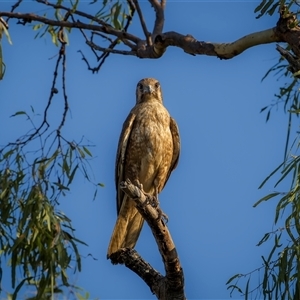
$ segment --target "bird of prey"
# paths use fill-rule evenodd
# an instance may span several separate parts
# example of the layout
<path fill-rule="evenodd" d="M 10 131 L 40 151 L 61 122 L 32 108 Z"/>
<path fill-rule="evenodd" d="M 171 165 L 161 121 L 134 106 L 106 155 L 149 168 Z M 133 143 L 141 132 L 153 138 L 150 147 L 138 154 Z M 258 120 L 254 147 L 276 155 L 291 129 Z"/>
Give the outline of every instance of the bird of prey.
<path fill-rule="evenodd" d="M 117 211 L 118 215 L 108 249 L 107 258 L 109 258 L 121 248 L 134 248 L 143 225 L 143 219 L 135 206 L 135 202 L 126 195 L 120 188 L 120 183 L 128 179 L 133 183 L 138 181 L 142 186 L 145 193 L 157 197 L 164 187 L 171 173 L 177 165 L 180 151 L 180 140 L 178 128 L 176 122 L 169 114 L 163 104 L 161 85 L 156 79 L 150 78 L 145 78 L 138 82 L 136 90 L 136 104 L 130 112 L 124 123 L 119 141 L 116 160 L 115 175 L 115 179 L 117 194 Z"/>

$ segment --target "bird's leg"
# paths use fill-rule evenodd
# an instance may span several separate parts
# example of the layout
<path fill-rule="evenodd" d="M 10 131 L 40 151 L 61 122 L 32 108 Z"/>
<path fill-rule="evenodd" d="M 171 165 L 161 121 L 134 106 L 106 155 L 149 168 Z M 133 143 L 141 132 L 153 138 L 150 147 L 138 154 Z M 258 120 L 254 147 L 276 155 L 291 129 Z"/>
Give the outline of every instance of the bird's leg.
<path fill-rule="evenodd" d="M 137 180 L 135 180 L 134 184 L 137 186 L 146 197 L 146 201 L 144 201 L 143 206 L 143 207 L 149 204 L 154 207 L 155 207 L 157 206 L 153 206 L 152 201 L 153 203 L 153 196 L 150 194 L 145 192 L 143 188 L 143 185 Z"/>
<path fill-rule="evenodd" d="M 168 221 L 168 217 L 161 209 L 159 205 L 158 194 L 157 187 L 155 187 L 155 196 L 145 192 L 143 188 L 143 185 L 137 180 L 135 180 L 135 184 L 141 191 L 146 197 L 146 201 L 143 204 L 143 206 L 150 205 L 154 208 L 156 208 L 158 213 L 158 216 L 157 221 L 161 220 L 165 223 L 169 222 Z"/>

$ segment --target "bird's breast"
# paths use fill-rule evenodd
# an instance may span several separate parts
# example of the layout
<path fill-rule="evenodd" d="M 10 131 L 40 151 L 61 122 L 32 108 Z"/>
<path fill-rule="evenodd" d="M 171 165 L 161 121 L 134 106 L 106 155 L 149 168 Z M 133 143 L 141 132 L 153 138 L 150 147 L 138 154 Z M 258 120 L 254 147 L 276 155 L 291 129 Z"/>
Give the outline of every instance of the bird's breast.
<path fill-rule="evenodd" d="M 162 106 L 156 109 L 152 108 L 145 109 L 138 117 L 137 115 L 136 125 L 132 133 L 132 136 L 135 140 L 143 149 L 147 150 L 145 154 L 151 155 L 155 155 L 156 153 L 161 151 L 165 141 L 169 139 L 171 135 L 170 128 L 170 117 L 168 113 L 165 108 Z"/>
<path fill-rule="evenodd" d="M 146 192 L 151 192 L 153 187 L 153 183 L 161 168 L 168 168 L 171 164 L 173 144 L 171 131 L 170 130 L 170 116 L 166 109 L 161 105 L 155 106 L 145 106 L 142 110 L 141 108 L 136 118 L 131 134 L 129 144 L 130 142 L 130 148 L 134 148 L 134 150 L 128 153 L 135 153 L 135 161 L 138 163 L 134 166 L 129 166 L 130 172 L 131 174 L 135 174 L 143 185 Z"/>

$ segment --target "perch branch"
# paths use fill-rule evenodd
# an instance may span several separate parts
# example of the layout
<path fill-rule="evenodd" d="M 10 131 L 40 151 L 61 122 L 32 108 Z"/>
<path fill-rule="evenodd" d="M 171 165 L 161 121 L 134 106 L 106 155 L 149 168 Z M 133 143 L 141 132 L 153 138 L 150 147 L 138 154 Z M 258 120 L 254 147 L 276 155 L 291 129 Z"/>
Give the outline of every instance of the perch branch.
<path fill-rule="evenodd" d="M 162 277 L 157 274 L 158 282 L 150 287 L 153 292 L 157 295 L 159 299 L 185 299 L 184 292 L 184 276 L 173 240 L 167 227 L 161 219 L 159 209 L 147 204 L 152 200 L 142 192 L 140 188 L 134 185 L 127 179 L 126 182 L 122 182 L 120 187 L 127 195 L 135 201 L 137 209 L 146 221 L 151 229 L 157 244 L 165 266 L 166 276 Z M 126 266 L 126 261 L 124 262 L 124 255 L 122 261 Z M 119 257 L 116 261 L 119 262 Z M 157 292 L 157 287 L 159 287 Z"/>

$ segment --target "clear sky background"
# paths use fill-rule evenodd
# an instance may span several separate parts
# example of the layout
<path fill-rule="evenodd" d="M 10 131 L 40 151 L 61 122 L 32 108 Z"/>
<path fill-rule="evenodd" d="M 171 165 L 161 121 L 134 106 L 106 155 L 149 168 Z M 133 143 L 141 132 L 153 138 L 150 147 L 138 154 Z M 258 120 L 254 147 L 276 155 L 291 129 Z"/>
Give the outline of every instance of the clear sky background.
<path fill-rule="evenodd" d="M 104 183 L 105 187 L 99 189 L 96 200 L 92 201 L 94 189 L 85 179 L 78 178 L 67 197 L 61 199 L 61 208 L 72 220 L 78 238 L 84 240 L 90 247 L 80 247 L 83 258 L 83 272 L 69 279 L 76 285 L 89 291 L 92 299 L 155 299 L 148 287 L 133 273 L 123 266 L 113 266 L 106 258 L 106 251 L 116 218 L 114 172 L 115 154 L 119 136 L 124 120 L 135 103 L 135 88 L 138 81 L 145 77 L 155 77 L 161 82 L 165 105 L 179 125 L 182 149 L 179 164 L 160 196 L 161 207 L 169 217 L 168 225 L 177 248 L 185 276 L 186 295 L 188 299 L 226 299 L 230 297 L 225 285 L 226 281 L 236 273 L 247 273 L 262 265 L 261 255 L 267 254 L 272 244 L 261 247 L 255 246 L 265 233 L 273 229 L 275 203 L 264 203 L 256 208 L 251 207 L 256 201 L 273 190 L 271 182 L 262 190 L 258 190 L 258 186 L 269 173 L 282 162 L 286 134 L 287 116 L 275 109 L 268 124 L 259 109 L 271 103 L 282 82 L 272 75 L 261 83 L 267 70 L 277 62 L 278 56 L 274 44 L 255 47 L 230 60 L 221 60 L 215 57 L 188 55 L 180 49 L 170 47 L 160 60 L 144 60 L 129 56 L 111 55 L 97 75 L 89 72 L 77 51 L 81 49 L 88 53 L 80 34 L 74 31 L 69 37 L 71 45 L 67 47 L 67 86 L 68 98 L 71 109 L 63 133 L 67 138 L 79 141 L 83 136 L 96 146 L 90 149 L 95 157 L 91 163 L 96 181 Z M 0 84 L 0 107 L 1 145 L 27 132 L 29 125 L 21 116 L 17 119 L 8 117 L 19 110 L 30 111 L 31 104 L 37 112 L 42 113 L 48 99 L 56 58 L 50 59 L 59 52 L 48 36 L 34 41 L 35 32 L 28 26 L 24 27 L 11 20 L 9 24 L 13 45 L 3 42 L 4 59 L 7 68 L 4 80 Z M 166 6 L 164 31 L 176 31 L 183 34 L 192 34 L 197 40 L 216 42 L 231 42 L 249 33 L 275 27 L 279 14 L 255 20 L 254 10 L 259 1 L 169 1 Z M 163 264 L 150 230 L 145 225 L 135 249 L 154 267 L 164 274 Z M 64 107 L 61 89 L 51 113 L 51 122 L 57 123 Z M 45 11 L 43 6 L 26 1 L 19 10 L 41 14 Z M 141 1 L 150 30 L 154 13 L 148 2 Z M 81 1 L 78 9 L 93 12 L 97 7 L 88 5 L 88 1 Z M 131 31 L 141 36 L 140 24 L 135 17 Z M 9 11 L 13 1 L 0 1 L 2 11 Z M 256 272 L 252 276 L 252 288 L 258 283 L 258 276 Z M 9 290 L 9 286 L 3 286 L 4 290 Z M 90 252 L 97 260 L 91 259 Z"/>

